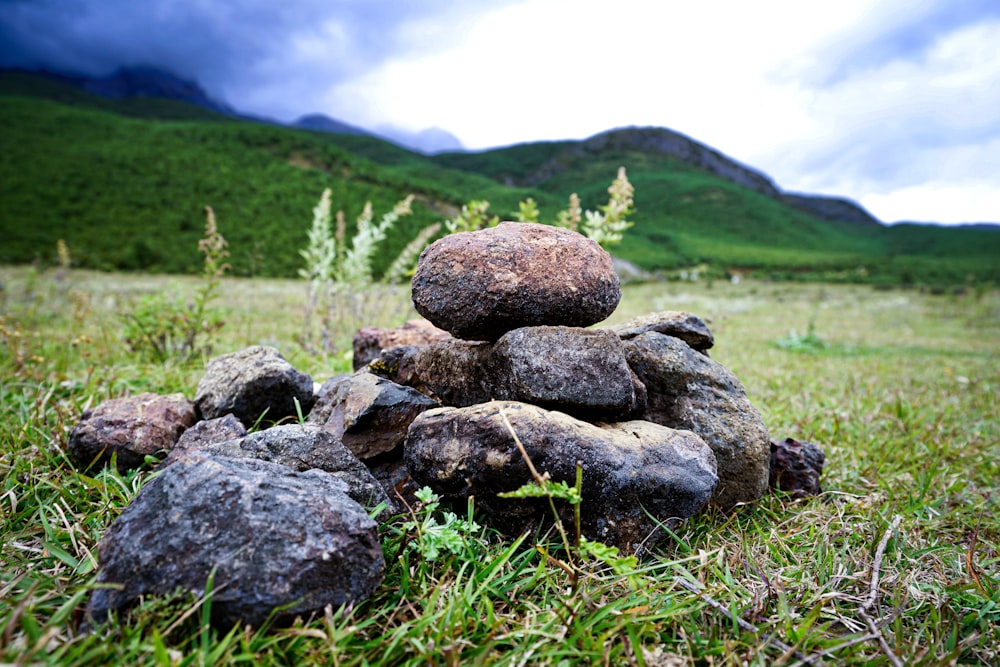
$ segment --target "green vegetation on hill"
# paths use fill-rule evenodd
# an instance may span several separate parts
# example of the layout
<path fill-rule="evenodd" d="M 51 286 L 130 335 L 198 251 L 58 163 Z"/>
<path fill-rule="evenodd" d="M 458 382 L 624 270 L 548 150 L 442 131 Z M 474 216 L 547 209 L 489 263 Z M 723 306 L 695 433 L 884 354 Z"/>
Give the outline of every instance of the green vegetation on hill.
<path fill-rule="evenodd" d="M 235 119 L 177 101 L 143 98 L 107 101 L 64 83 L 19 72 L 0 73 L 0 114 L 5 130 L 0 137 L 0 263 L 53 262 L 57 239 L 67 242 L 75 265 L 88 268 L 189 273 L 199 270 L 191 251 L 200 236 L 204 205 L 212 205 L 231 248 L 235 275 L 295 276 L 313 207 L 324 188 L 331 188 L 334 209 L 342 209 L 351 221 L 369 199 L 382 212 L 410 193 L 415 193 L 414 214 L 395 227 L 375 265 L 381 271 L 420 228 L 452 215 L 470 199 L 489 200 L 493 214 L 508 218 L 524 197 L 537 200 L 544 222 L 551 222 L 573 192 L 579 193 L 584 208 L 594 209 L 607 200 L 606 185 L 623 164 L 635 189 L 635 225 L 614 252 L 646 269 L 667 271 L 699 265 L 712 275 L 749 271 L 772 277 L 948 285 L 1000 280 L 1000 233 L 908 225 L 880 228 L 825 222 L 667 155 L 624 149 L 585 154 L 574 150 L 577 142 L 539 142 L 483 152 L 425 157 L 372 137 L 306 131 Z"/>

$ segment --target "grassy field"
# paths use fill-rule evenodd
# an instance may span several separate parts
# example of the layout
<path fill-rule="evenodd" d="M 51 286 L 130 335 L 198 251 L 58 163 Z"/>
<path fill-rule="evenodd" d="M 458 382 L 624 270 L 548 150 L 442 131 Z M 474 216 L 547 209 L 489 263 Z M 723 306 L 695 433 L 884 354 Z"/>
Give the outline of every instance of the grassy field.
<path fill-rule="evenodd" d="M 194 393 L 204 359 L 153 363 L 123 343 L 123 318 L 142 295 L 165 291 L 193 295 L 198 279 L 0 267 L 0 564 L 0 663 L 70 665 L 320 664 L 325 665 L 745 665 L 997 664 L 1000 659 L 1000 423 L 1000 292 L 988 289 L 950 296 L 858 286 L 754 282 L 658 283 L 628 287 L 614 321 L 660 309 L 688 310 L 709 319 L 718 341 L 712 356 L 739 375 L 775 438 L 795 437 L 821 444 L 827 457 L 822 496 L 798 502 L 775 494 L 726 515 L 711 510 L 677 527 L 667 545 L 622 574 L 586 560 L 577 584 L 536 549 L 534 535 L 511 544 L 485 529 L 467 537 L 459 554 L 431 561 L 410 547 L 423 538 L 404 534 L 399 521 L 382 526 L 388 570 L 384 584 L 369 601 L 285 628 L 214 630 L 204 623 L 206 604 L 182 599 L 147 599 L 124 620 L 90 634 L 78 631 L 82 607 L 93 585 L 96 545 L 105 529 L 147 479 L 148 474 L 82 476 L 68 464 L 66 439 L 84 409 L 109 398 L 146 391 Z M 341 352 L 322 357 L 309 354 L 295 341 L 302 330 L 306 288 L 301 281 L 225 279 L 217 305 L 227 324 L 210 339 L 217 354 L 258 343 L 272 344 L 318 382 L 349 367 L 344 344 L 357 323 L 397 325 L 410 316 L 405 289 L 385 291 L 343 310 Z M 555 545 L 550 554 L 567 558 Z"/>

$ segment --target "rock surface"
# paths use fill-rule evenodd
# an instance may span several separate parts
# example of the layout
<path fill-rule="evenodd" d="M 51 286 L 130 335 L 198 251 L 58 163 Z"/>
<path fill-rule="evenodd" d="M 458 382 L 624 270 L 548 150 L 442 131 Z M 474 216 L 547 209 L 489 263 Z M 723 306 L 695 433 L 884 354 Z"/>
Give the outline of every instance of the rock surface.
<path fill-rule="evenodd" d="M 320 396 L 310 413 L 307 421 L 320 426 L 334 435 L 359 458 L 367 459 L 390 452 L 403 444 L 407 429 L 415 417 L 423 411 L 438 406 L 437 402 L 412 388 L 403 386 L 368 372 L 360 371 L 353 374 L 334 378 L 320 392 Z"/>
<path fill-rule="evenodd" d="M 795 499 L 822 494 L 820 479 L 825 462 L 825 455 L 822 449 L 813 443 L 787 438 L 782 441 L 770 440 L 770 461 L 769 484 L 770 488 L 790 493 Z"/>
<path fill-rule="evenodd" d="M 697 435 L 638 420 L 600 426 L 524 403 L 497 401 L 464 408 L 438 408 L 422 413 L 411 425 L 404 448 L 406 463 L 417 485 L 427 485 L 446 498 L 463 500 L 474 494 L 477 507 L 489 515 L 498 529 L 514 534 L 552 518 L 547 501 L 539 499 L 503 499 L 496 494 L 513 490 L 532 480 L 532 475 L 501 415 L 502 409 L 538 472 L 550 475 L 553 481 L 575 485 L 577 461 L 582 463 L 583 477 L 582 530 L 586 536 L 633 552 L 665 536 L 658 523 L 695 514 L 707 503 L 717 483 L 715 458 L 710 449 Z M 573 526 L 571 507 L 564 506 L 562 520 Z"/>
<path fill-rule="evenodd" d="M 613 312 L 621 297 L 620 285 L 609 254 L 594 242 L 575 232 L 556 227 L 531 223 L 502 222 L 494 228 L 448 235 L 423 250 L 412 283 L 412 298 L 416 310 L 435 325 L 461 339 L 494 341 L 509 330 L 525 326 L 546 325 L 587 326 L 603 320 Z"/>
<path fill-rule="evenodd" d="M 624 340 L 630 339 L 647 332 L 652 331 L 681 339 L 694 349 L 700 351 L 709 350 L 714 344 L 714 337 L 706 323 L 699 317 L 690 313 L 678 311 L 662 311 L 637 317 L 629 321 L 609 328 Z"/>
<path fill-rule="evenodd" d="M 492 398 L 519 401 L 566 412 L 588 421 L 611 420 L 644 410 L 644 388 L 636 388 L 637 382 L 629 368 L 621 339 L 610 331 L 557 326 L 538 326 L 515 329 L 505 334 L 494 344 L 490 357 L 490 372 L 486 373 Z"/>
<path fill-rule="evenodd" d="M 200 597 L 214 571 L 211 613 L 213 623 L 224 631 L 237 622 L 258 626 L 280 607 L 275 620 L 282 625 L 297 617 L 323 613 L 324 607 L 354 603 L 371 594 L 384 578 L 384 562 L 375 522 L 344 492 L 342 482 L 320 471 L 297 473 L 271 462 L 190 455 L 177 461 L 147 483 L 107 531 L 98 547 L 99 583 L 120 586 L 94 589 L 86 609 L 91 618 L 101 623 L 111 610 L 124 611 L 144 595 L 169 595 L 180 589 Z"/>
<path fill-rule="evenodd" d="M 168 455 L 163 464 L 168 466 L 182 456 L 195 452 L 207 446 L 243 437 L 247 432 L 242 423 L 232 414 L 228 414 L 222 417 L 198 422 L 184 432 Z"/>
<path fill-rule="evenodd" d="M 165 456 L 175 445 L 185 430 L 197 422 L 196 406 L 181 394 L 161 395 L 146 393 L 140 395 L 109 400 L 92 409 L 85 411 L 70 435 L 68 445 L 70 455 L 77 467 L 83 470 L 109 465 L 114 456 L 118 471 L 122 473 L 142 466 L 147 455 Z"/>
<path fill-rule="evenodd" d="M 234 458 L 253 458 L 279 464 L 300 472 L 315 469 L 321 470 L 343 481 L 347 486 L 348 496 L 369 509 L 385 502 L 390 512 L 397 510 L 395 504 L 386 494 L 381 485 L 370 472 L 336 436 L 314 424 L 277 426 L 249 434 L 242 438 L 207 446 L 200 450 L 201 454 Z"/>
<path fill-rule="evenodd" d="M 420 319 L 408 320 L 402 327 L 392 329 L 371 327 L 365 327 L 358 330 L 353 337 L 353 364 L 354 370 L 359 370 L 373 360 L 379 357 L 382 350 L 403 346 L 423 346 L 450 337 L 449 333 L 436 327 L 427 320 Z"/>
<path fill-rule="evenodd" d="M 232 413 L 249 429 L 261 418 L 272 423 L 297 415 L 295 400 L 299 404 L 304 415 L 313 403 L 313 382 L 310 376 L 297 370 L 274 348 L 263 346 L 253 346 L 237 352 L 216 357 L 208 362 L 205 374 L 198 384 L 195 401 L 203 419 L 212 419 Z"/>
<path fill-rule="evenodd" d="M 767 429 L 758 411 L 747 398 L 742 384 L 729 370 L 693 349 L 680 339 L 653 332 L 646 332 L 624 342 L 629 364 L 647 388 L 647 408 L 644 419 L 673 428 L 690 430 L 701 436 L 714 452 L 718 462 L 719 484 L 712 502 L 725 510 L 739 503 L 756 500 L 766 492 L 769 471 L 770 445 Z"/>

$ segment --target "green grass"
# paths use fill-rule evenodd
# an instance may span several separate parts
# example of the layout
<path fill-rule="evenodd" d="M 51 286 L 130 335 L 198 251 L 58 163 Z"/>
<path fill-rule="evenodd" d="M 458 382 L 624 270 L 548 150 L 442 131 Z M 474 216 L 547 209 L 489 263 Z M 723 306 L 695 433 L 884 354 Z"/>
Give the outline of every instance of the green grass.
<path fill-rule="evenodd" d="M 821 497 L 799 501 L 773 495 L 726 515 L 711 510 L 673 528 L 673 537 L 626 578 L 588 561 L 577 587 L 534 547 L 545 544 L 560 559 L 560 548 L 532 535 L 505 541 L 487 529 L 466 536 L 458 551 L 430 561 L 413 549 L 400 521 L 381 526 L 388 569 L 384 583 L 369 600 L 284 629 L 211 629 L 204 604 L 184 599 L 147 599 L 126 618 L 96 633 L 79 632 L 80 611 L 94 583 L 95 548 L 103 532 L 145 481 L 148 473 L 81 475 L 67 461 L 66 439 L 83 410 L 109 398 L 144 391 L 194 393 L 203 362 L 155 364 L 129 352 L 121 341 L 122 316 L 140 295 L 160 291 L 192 295 L 197 279 L 0 268 L 0 563 L 0 663 L 66 665 L 322 664 L 326 665 L 801 664 L 803 659 L 837 665 L 908 664 L 996 664 L 1000 658 L 1000 529 L 998 514 L 1000 297 L 995 289 L 945 296 L 914 290 L 874 290 L 869 286 L 761 282 L 657 283 L 628 287 L 612 322 L 657 309 L 684 309 L 709 318 L 718 342 L 711 355 L 739 375 L 775 438 L 794 437 L 819 443 L 828 456 Z M 227 323 L 212 339 L 218 354 L 263 341 L 276 346 L 298 367 L 320 381 L 349 367 L 348 357 L 312 357 L 297 345 L 306 287 L 297 281 L 226 278 L 218 304 Z M 405 289 L 368 297 L 364 323 L 393 325 L 411 316 Z M 823 343 L 801 347 L 777 345 L 794 331 Z M 355 322 L 346 318 L 338 334 L 344 347 Z"/>
<path fill-rule="evenodd" d="M 473 199 L 490 201 L 492 213 L 508 219 L 520 200 L 533 196 L 545 221 L 552 222 L 573 191 L 580 195 L 584 209 L 594 209 L 607 202 L 607 186 L 623 164 L 635 188 L 635 225 L 614 253 L 646 269 L 670 273 L 696 266 L 717 277 L 743 272 L 774 279 L 924 285 L 944 290 L 972 284 L 1000 284 L 1000 233 L 979 230 L 930 228 L 912 225 L 878 228 L 823 222 L 773 199 L 715 177 L 675 158 L 637 150 L 579 151 L 579 142 L 540 142 L 475 153 L 422 156 L 371 137 L 295 130 L 230 118 L 179 102 L 152 99 L 106 100 L 61 83 L 22 73 L 0 72 L 0 202 L 0 262 L 54 264 L 56 241 L 64 239 L 78 268 L 196 274 L 198 265 L 185 250 L 200 237 L 204 205 L 214 206 L 236 276 L 295 277 L 313 208 L 324 188 L 332 189 L 334 209 L 343 209 L 351 221 L 369 199 L 380 214 L 411 192 L 416 195 L 414 213 L 392 231 L 375 263 L 378 274 L 421 228 L 454 214 L 463 203 Z"/>

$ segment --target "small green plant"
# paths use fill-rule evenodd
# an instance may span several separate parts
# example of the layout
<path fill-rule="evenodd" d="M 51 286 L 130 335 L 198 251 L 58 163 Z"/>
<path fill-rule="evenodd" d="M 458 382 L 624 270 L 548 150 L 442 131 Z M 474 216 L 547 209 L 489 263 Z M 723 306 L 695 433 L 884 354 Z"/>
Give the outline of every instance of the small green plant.
<path fill-rule="evenodd" d="M 617 176 L 608 189 L 610 196 L 608 204 L 599 207 L 597 212 L 589 210 L 585 212 L 582 230 L 585 235 L 606 248 L 621 242 L 624 231 L 635 224 L 627 219 L 632 212 L 634 189 L 628 180 L 625 167 L 619 167 Z"/>
<path fill-rule="evenodd" d="M 568 574 L 573 588 L 575 589 L 583 572 L 582 564 L 585 558 L 590 558 L 606 564 L 617 574 L 625 577 L 632 582 L 638 566 L 638 559 L 634 556 L 622 557 L 617 547 L 609 546 L 597 541 L 591 541 L 582 536 L 581 517 L 583 471 L 581 462 L 577 461 L 575 483 L 572 487 L 564 480 L 554 482 L 548 473 L 539 473 L 504 411 L 501 407 L 500 415 L 505 427 L 511 435 L 529 470 L 532 479 L 517 489 L 497 495 L 503 498 L 514 499 L 543 498 L 547 499 L 554 518 L 554 526 L 560 537 L 566 555 L 564 560 L 555 559 L 543 544 L 536 546 L 540 551 Z M 565 502 L 573 508 L 573 534 L 567 531 L 557 507 L 556 501 Z"/>
<path fill-rule="evenodd" d="M 412 533 L 415 538 L 408 543 L 408 548 L 417 553 L 426 561 L 435 561 L 445 554 L 461 555 L 468 550 L 468 540 L 477 539 L 483 528 L 473 520 L 473 506 L 470 498 L 468 518 L 463 519 L 449 511 L 439 512 L 440 499 L 429 487 L 424 487 L 414 493 L 421 504 L 412 513 L 412 518 L 403 524 L 402 529 L 407 533 Z"/>
<path fill-rule="evenodd" d="M 218 230 L 213 208 L 206 206 L 206 224 L 204 237 L 198 242 L 198 249 L 204 256 L 201 281 L 190 301 L 170 297 L 161 292 L 141 298 L 132 311 L 125 316 L 124 338 L 129 350 L 163 362 L 174 356 L 186 360 L 211 353 L 211 335 L 225 325 L 220 312 L 208 305 L 217 297 L 222 278 L 229 269 L 227 242 Z"/>
<path fill-rule="evenodd" d="M 519 203 L 519 207 L 518 211 L 512 213 L 516 221 L 521 222 L 539 223 L 539 212 L 536 201 L 533 198 L 529 197 Z"/>
<path fill-rule="evenodd" d="M 463 206 L 461 210 L 455 217 L 444 222 L 446 234 L 470 231 L 475 231 L 495 226 L 499 223 L 499 217 L 488 215 L 490 203 L 484 200 L 472 200 Z"/>
<path fill-rule="evenodd" d="M 810 320 L 808 326 L 807 333 L 803 335 L 792 329 L 783 337 L 773 341 L 773 345 L 779 349 L 792 352 L 814 354 L 822 351 L 828 349 L 828 344 L 815 333 L 815 322 Z"/>

